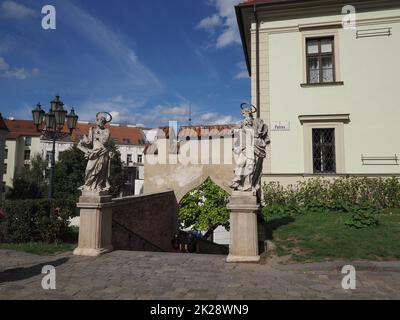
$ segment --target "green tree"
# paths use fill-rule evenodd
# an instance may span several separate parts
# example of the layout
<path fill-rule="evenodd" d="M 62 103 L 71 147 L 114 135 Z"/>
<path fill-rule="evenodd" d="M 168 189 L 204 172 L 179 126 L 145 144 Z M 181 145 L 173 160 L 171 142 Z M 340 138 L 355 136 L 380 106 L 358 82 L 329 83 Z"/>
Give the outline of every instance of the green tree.
<path fill-rule="evenodd" d="M 77 201 L 80 195 L 79 187 L 83 185 L 84 181 L 85 170 L 87 161 L 84 156 L 83 152 L 80 151 L 75 144 L 73 147 L 65 151 L 60 155 L 59 160 L 56 164 L 55 176 L 54 183 L 54 197 L 60 199 L 72 199 Z"/>
<path fill-rule="evenodd" d="M 48 186 L 46 179 L 46 171 L 48 167 L 48 162 L 42 158 L 40 154 L 36 154 L 31 161 L 30 165 L 21 169 L 16 175 L 13 181 L 13 187 L 7 196 L 8 199 L 33 199 L 42 198 L 46 194 Z"/>
<path fill-rule="evenodd" d="M 56 165 L 56 170 L 54 188 L 54 192 L 55 198 L 64 199 L 73 199 L 77 201 L 81 193 L 78 188 L 84 184 L 84 179 L 87 162 L 84 156 L 84 153 L 79 150 L 75 144 L 71 149 L 63 152 L 60 157 L 59 161 Z M 113 157 L 111 161 L 111 167 L 110 169 L 111 173 L 110 178 L 111 189 L 110 191 L 113 196 L 118 196 L 124 185 L 124 180 L 123 167 L 120 153 L 116 147 L 115 143 L 111 143 L 110 147 L 113 153 Z"/>
<path fill-rule="evenodd" d="M 218 226 L 223 226 L 228 229 L 229 227 L 229 212 L 227 208 L 228 198 L 228 193 L 218 186 L 209 178 L 201 185 L 201 186 L 187 194 L 180 202 L 179 219 L 185 228 L 191 228 L 196 231 L 203 231 L 207 233 L 203 237 L 207 239 Z"/>
<path fill-rule="evenodd" d="M 114 197 L 118 197 L 119 195 L 123 190 L 125 183 L 127 179 L 126 178 L 125 170 L 123 170 L 123 166 L 121 158 L 121 155 L 117 147 L 113 141 L 112 141 L 110 145 L 110 147 L 113 153 L 113 156 L 111 160 L 111 165 L 110 172 L 111 172 L 109 181 L 111 186 L 110 192 Z"/>

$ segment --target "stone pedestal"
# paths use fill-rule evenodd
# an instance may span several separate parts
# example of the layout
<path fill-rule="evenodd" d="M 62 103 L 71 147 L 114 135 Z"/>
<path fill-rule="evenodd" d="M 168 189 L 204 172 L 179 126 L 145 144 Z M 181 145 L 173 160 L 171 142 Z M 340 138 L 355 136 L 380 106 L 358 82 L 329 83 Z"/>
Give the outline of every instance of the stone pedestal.
<path fill-rule="evenodd" d="M 98 256 L 105 253 L 113 251 L 112 242 L 112 197 L 106 192 L 94 192 L 82 191 L 82 195 L 77 206 L 80 210 L 80 217 L 79 240 L 78 248 L 74 250 L 73 254 L 83 256 Z"/>
<path fill-rule="evenodd" d="M 228 207 L 230 211 L 230 236 L 229 255 L 226 262 L 258 262 L 260 259 L 258 245 L 258 230 L 257 217 L 260 207 L 257 203 L 257 197 L 251 192 L 247 192 L 233 191 Z"/>

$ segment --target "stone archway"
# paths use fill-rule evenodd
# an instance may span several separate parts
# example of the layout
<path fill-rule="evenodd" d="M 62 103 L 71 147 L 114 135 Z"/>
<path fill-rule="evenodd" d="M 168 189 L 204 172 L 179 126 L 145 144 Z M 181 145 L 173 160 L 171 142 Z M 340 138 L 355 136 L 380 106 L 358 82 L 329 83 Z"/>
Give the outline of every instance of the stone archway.
<path fill-rule="evenodd" d="M 183 197 L 183 196 L 200 185 L 209 178 L 217 185 L 226 191 L 231 195 L 231 190 L 229 186 L 233 177 L 233 172 L 234 168 L 233 164 L 209 165 L 190 165 L 186 166 L 181 164 L 161 164 L 151 165 L 145 164 L 145 175 L 144 192 L 149 193 L 170 190 L 174 190 L 178 204 Z"/>

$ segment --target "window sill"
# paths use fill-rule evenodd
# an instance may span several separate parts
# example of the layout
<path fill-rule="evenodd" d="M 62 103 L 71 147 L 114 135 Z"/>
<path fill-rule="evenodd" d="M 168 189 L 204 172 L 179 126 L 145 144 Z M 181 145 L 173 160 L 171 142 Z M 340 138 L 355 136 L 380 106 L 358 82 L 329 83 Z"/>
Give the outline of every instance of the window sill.
<path fill-rule="evenodd" d="M 334 86 L 343 86 L 344 84 L 343 80 L 338 82 L 322 83 L 315 83 L 311 84 L 307 83 L 300 84 L 300 85 L 302 88 L 317 87 Z"/>

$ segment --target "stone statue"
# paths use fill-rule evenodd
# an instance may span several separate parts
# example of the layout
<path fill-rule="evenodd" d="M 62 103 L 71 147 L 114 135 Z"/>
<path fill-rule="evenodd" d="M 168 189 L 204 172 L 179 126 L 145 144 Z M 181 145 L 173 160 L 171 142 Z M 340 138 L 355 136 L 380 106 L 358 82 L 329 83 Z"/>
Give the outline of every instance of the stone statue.
<path fill-rule="evenodd" d="M 233 129 L 235 140 L 233 150 L 237 157 L 236 160 L 235 177 L 230 187 L 235 190 L 248 192 L 252 192 L 256 195 L 260 188 L 260 181 L 263 161 L 266 156 L 266 147 L 269 142 L 267 125 L 260 119 L 254 119 L 254 115 L 257 111 L 256 107 L 243 104 L 241 105 L 243 120 L 239 126 Z"/>
<path fill-rule="evenodd" d="M 99 112 L 96 116 L 96 127 L 90 128 L 88 136 L 84 135 L 83 139 L 79 142 L 78 147 L 81 151 L 85 153 L 85 157 L 88 161 L 85 174 L 85 184 L 80 189 L 84 191 L 99 192 L 109 191 L 110 187 L 109 181 L 110 171 L 110 164 L 112 156 L 112 152 L 109 144 L 111 139 L 110 130 L 105 127 L 107 123 L 111 122 L 112 118 L 111 114 L 104 112 Z"/>

